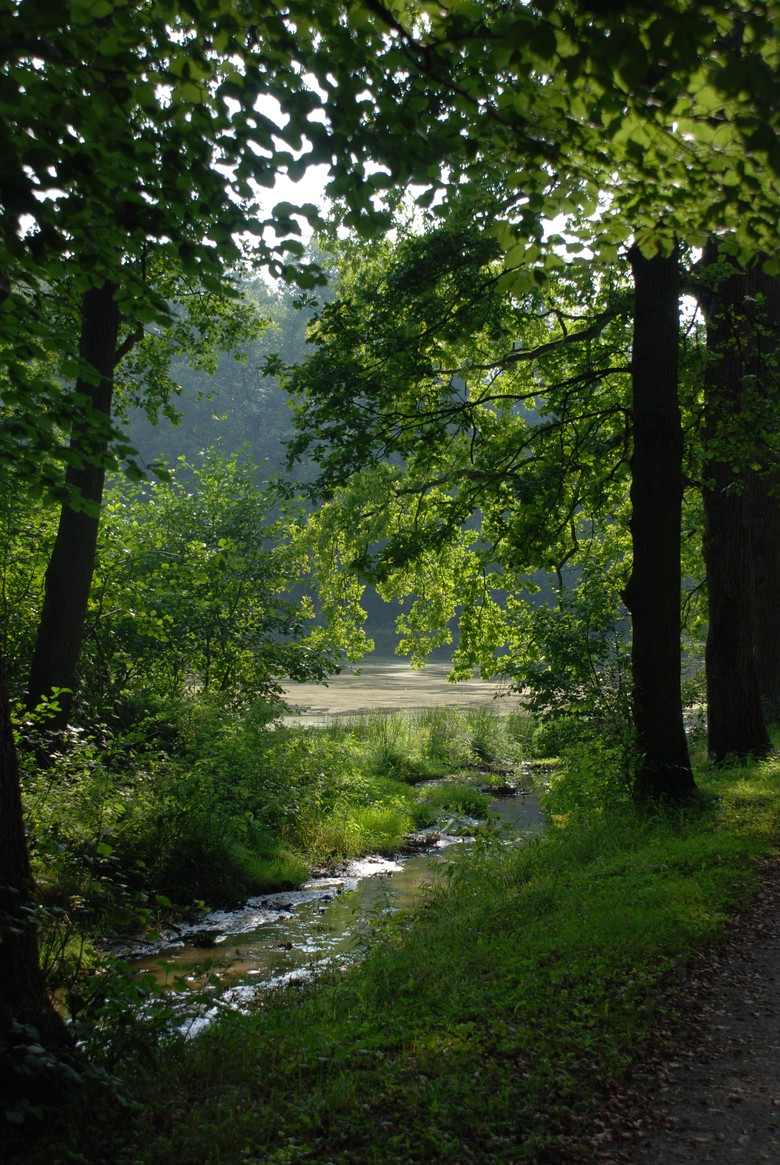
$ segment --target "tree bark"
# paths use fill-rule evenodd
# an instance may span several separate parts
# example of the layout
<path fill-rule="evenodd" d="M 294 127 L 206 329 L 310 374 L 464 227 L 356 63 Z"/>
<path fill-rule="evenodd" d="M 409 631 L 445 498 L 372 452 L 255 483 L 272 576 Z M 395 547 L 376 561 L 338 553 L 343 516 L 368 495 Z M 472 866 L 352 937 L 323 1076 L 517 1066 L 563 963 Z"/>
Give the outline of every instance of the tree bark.
<path fill-rule="evenodd" d="M 678 397 L 679 283 L 678 254 L 645 259 L 636 247 L 630 252 L 635 291 L 632 363 L 632 405 L 633 435 L 631 500 L 632 572 L 623 597 L 632 619 L 633 715 L 639 753 L 634 789 L 638 800 L 687 799 L 695 789 L 683 721 L 681 687 L 681 569 L 680 560 L 683 438 Z"/>
<path fill-rule="evenodd" d="M 709 291 L 703 297 L 707 322 L 708 361 L 705 372 L 705 424 L 704 549 L 708 595 L 708 627 L 706 657 L 709 753 L 718 762 L 729 756 L 765 756 L 771 748 L 763 711 L 757 657 L 757 620 L 759 584 L 756 566 L 768 530 L 759 531 L 757 506 L 763 489 L 749 462 L 758 463 L 762 457 L 760 432 L 750 433 L 758 415 L 755 405 L 762 395 L 759 339 L 756 330 L 756 292 L 761 273 L 733 268 L 733 272 L 714 273 Z M 705 255 L 705 269 L 714 265 L 718 254 L 713 244 Z M 761 606 L 767 619 L 766 598 L 762 593 Z"/>
<path fill-rule="evenodd" d="M 780 722 L 780 471 L 777 467 L 777 454 L 766 448 L 762 453 L 763 468 L 760 474 L 748 473 L 748 517 L 753 565 L 755 639 L 754 652 L 765 719 L 770 722 Z M 768 405 L 769 429 L 777 431 L 777 409 L 780 402 L 780 280 L 756 267 L 746 274 L 745 294 L 757 317 L 753 331 L 753 342 L 749 351 L 754 388 L 763 404 Z"/>
<path fill-rule="evenodd" d="M 780 723 L 780 473 L 775 472 L 766 477 L 750 476 L 748 516 L 753 564 L 755 637 L 754 650 L 760 691 L 765 718 L 770 723 Z"/>
<path fill-rule="evenodd" d="M 4 669 L 0 660 L 0 1109 L 13 1108 L 22 1100 L 38 1103 L 53 1099 L 60 1086 L 60 1066 L 72 1058 L 73 1045 L 65 1024 L 50 1002 L 39 960 L 32 882 L 25 834 L 18 768 Z M 45 1056 L 34 1051 L 37 1044 L 44 1050 Z"/>
<path fill-rule="evenodd" d="M 83 376 L 77 381 L 76 390 L 88 399 L 81 419 L 73 425 L 69 447 L 77 463 L 69 465 L 65 481 L 88 508 L 75 508 L 67 503 L 62 506 L 59 525 L 45 579 L 44 601 L 29 677 L 27 706 L 32 711 L 56 689 L 67 689 L 58 697 L 59 711 L 47 715 L 44 726 L 48 731 L 59 731 L 67 724 L 77 683 L 77 671 L 96 554 L 100 505 L 104 488 L 108 424 L 111 412 L 120 318 L 112 285 L 107 283 L 88 291 L 83 298 L 80 358 L 95 371 L 94 383 Z M 104 424 L 103 432 L 94 433 L 94 421 Z"/>

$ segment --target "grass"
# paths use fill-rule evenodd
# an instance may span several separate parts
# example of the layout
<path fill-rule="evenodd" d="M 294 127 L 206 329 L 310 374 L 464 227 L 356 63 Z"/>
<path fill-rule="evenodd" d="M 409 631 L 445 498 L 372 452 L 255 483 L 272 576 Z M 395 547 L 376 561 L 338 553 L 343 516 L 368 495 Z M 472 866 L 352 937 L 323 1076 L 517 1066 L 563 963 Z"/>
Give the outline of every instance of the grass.
<path fill-rule="evenodd" d="M 423 778 L 457 771 L 476 759 L 468 744 L 480 726 L 505 756 L 519 756 L 517 734 L 505 716 L 491 730 L 487 718 L 443 709 L 419 715 L 380 715 L 344 718 L 327 729 L 273 728 L 251 716 L 241 720 L 209 705 L 200 717 L 192 707 L 171 708 L 162 748 L 139 748 L 140 733 L 128 742 L 118 738 L 102 749 L 92 740 L 77 741 L 52 770 L 41 771 L 29 764 L 24 774 L 28 824 L 35 876 L 41 899 L 43 963 L 51 986 L 62 997 L 79 998 L 100 959 L 97 947 L 102 939 L 158 929 L 159 923 L 205 907 L 230 906 L 254 894 L 290 888 L 306 880 L 313 866 L 374 852 L 395 853 L 408 835 L 433 822 L 441 811 L 485 815 L 487 801 L 471 786 L 449 782 L 443 791 L 421 785 Z M 159 737 L 160 715 L 155 715 L 155 741 Z"/>
<path fill-rule="evenodd" d="M 395 803 L 376 805 L 346 805 L 319 821 L 312 822 L 310 829 L 303 839 L 307 851 L 316 861 L 323 862 L 359 856 L 367 852 L 390 853 L 398 849 L 403 839 L 415 830 L 421 819 L 416 802 L 405 802 L 399 797 Z"/>
<path fill-rule="evenodd" d="M 510 764 L 522 754 L 513 721 L 485 709 L 467 713 L 441 709 L 418 715 L 372 715 L 344 718 L 325 729 L 276 728 L 208 707 L 199 720 L 193 709 L 172 710 L 163 749 L 141 751 L 136 738 L 129 746 L 118 739 L 106 750 L 89 741 L 76 744 L 54 770 L 25 772 L 25 794 L 36 881 L 45 893 L 45 904 L 72 917 L 77 900 L 79 916 L 103 928 L 111 918 L 119 927 L 128 903 L 126 890 L 147 903 L 161 897 L 184 907 L 197 900 L 216 906 L 300 881 L 314 862 L 396 850 L 407 834 L 433 819 L 437 805 L 412 787 L 431 777 L 456 774 L 477 760 L 500 758 Z"/>
<path fill-rule="evenodd" d="M 486 817 L 491 799 L 472 784 L 461 781 L 447 781 L 422 790 L 426 804 L 438 810 L 453 812 L 475 817 Z"/>
<path fill-rule="evenodd" d="M 459 856 L 414 914 L 389 920 L 361 966 L 303 992 L 268 995 L 249 1015 L 230 1014 L 190 1044 L 173 1039 L 124 1058 L 118 1045 L 111 1066 L 121 1082 L 122 1104 L 105 1088 L 93 1097 L 90 1124 L 67 1116 L 28 1158 L 31 1164 L 147 1165 L 168 1159 L 180 1165 L 304 1165 L 370 1165 L 374 1163 L 565 1163 L 580 1160 L 576 1131 L 610 1085 L 623 1079 L 648 1040 L 674 1041 L 677 1021 L 673 987 L 722 935 L 730 912 L 750 895 L 756 883 L 756 860 L 774 851 L 780 822 L 780 762 L 772 761 L 699 774 L 701 801 L 689 810 L 646 815 L 625 806 L 565 815 L 520 850 L 484 841 Z"/>

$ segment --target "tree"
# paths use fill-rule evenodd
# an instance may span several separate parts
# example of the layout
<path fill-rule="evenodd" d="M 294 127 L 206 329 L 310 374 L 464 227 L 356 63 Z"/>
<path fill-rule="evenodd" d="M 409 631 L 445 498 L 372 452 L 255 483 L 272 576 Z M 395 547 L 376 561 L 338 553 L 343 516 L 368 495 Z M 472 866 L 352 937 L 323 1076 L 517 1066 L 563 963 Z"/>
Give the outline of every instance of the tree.
<path fill-rule="evenodd" d="M 631 488 L 632 572 L 623 596 L 632 616 L 633 708 L 640 759 L 636 774 L 636 792 L 640 797 L 683 796 L 694 788 L 683 722 L 680 671 L 680 594 L 681 588 L 680 543 L 683 479 L 683 442 L 678 397 L 679 305 L 678 253 L 646 259 L 636 247 L 631 257 L 635 288 L 632 363 L 632 424 L 633 440 Z"/>
<path fill-rule="evenodd" d="M 167 327 L 171 316 L 170 300 L 146 278 L 150 259 L 197 282 L 213 295 L 226 293 L 226 276 L 242 257 L 242 232 L 255 261 L 284 276 L 303 252 L 297 216 L 317 220 L 316 207 L 281 203 L 267 217 L 256 212 L 250 179 L 270 187 L 281 170 L 299 177 L 314 156 L 301 157 L 304 129 L 311 121 L 314 144 L 328 143 L 343 102 L 347 114 L 359 96 L 354 89 L 317 98 L 308 81 L 308 63 L 326 33 L 335 59 L 343 37 L 327 12 L 318 23 L 305 4 L 291 3 L 283 13 L 272 3 L 246 13 L 209 1 L 189 10 L 171 0 L 76 0 L 71 4 L 40 5 L 33 0 L 3 0 L 0 5 L 1 51 L 0 142 L 4 162 L 0 179 L 0 389 L 4 423 L 0 428 L 0 460 L 13 466 L 21 479 L 94 519 L 106 462 L 125 454 L 117 428 L 107 420 L 119 328 Z M 28 927 L 29 892 L 14 745 L 7 713 L 0 721 L 0 818 L 9 840 L 3 884 L 10 895 L 2 920 L 3 975 L 0 981 L 0 1044 L 4 1048 L 3 1084 L 9 1086 L 8 1053 L 22 1000 L 32 1001 L 21 1016 L 28 1046 L 34 1047 L 33 1027 L 54 1053 L 60 1051 L 60 1028 L 42 992 L 31 991 L 34 945 L 17 943 L 13 936 Z M 58 571 L 83 536 L 88 575 L 94 537 L 68 514 Z M 62 286 L 82 308 L 81 327 L 74 330 L 67 312 L 54 309 L 52 293 Z M 77 612 L 62 616 L 69 637 L 78 639 Z M 275 120 L 258 108 L 265 97 L 282 107 Z M 311 287 L 317 276 L 303 268 L 295 277 Z M 323 104 L 333 111 L 331 122 L 317 120 Z M 52 599 L 48 614 L 58 623 L 60 610 Z M 72 446 L 61 438 L 69 430 L 76 439 Z M 59 469 L 63 463 L 72 470 L 64 481 Z"/>
<path fill-rule="evenodd" d="M 166 366 L 175 354 L 197 367 L 215 367 L 218 350 L 253 339 L 264 324 L 246 304 L 190 287 L 182 280 L 168 279 L 179 313 L 166 327 L 146 335 L 140 326 L 121 336 L 115 286 L 107 285 L 87 292 L 81 307 L 81 359 L 94 375 L 82 374 L 73 390 L 89 403 L 84 417 L 75 419 L 67 448 L 72 461 L 64 475 L 67 498 L 61 509 L 59 523 L 45 577 L 44 601 L 31 663 L 26 706 L 33 712 L 57 690 L 57 702 L 47 705 L 46 724 L 50 731 L 60 731 L 68 722 L 77 682 L 79 660 L 94 567 L 106 468 L 110 464 L 109 445 L 116 380 L 119 375 L 119 406 L 128 407 L 122 399 L 133 391 L 152 415 L 171 409 L 170 396 L 177 386 L 172 382 Z M 122 384 L 121 362 L 135 354 L 135 367 Z M 95 417 L 103 418 L 103 438 L 95 438 Z"/>
<path fill-rule="evenodd" d="M 290 372 L 298 433 L 291 455 L 313 455 L 322 468 L 313 490 L 331 499 L 313 521 L 325 537 L 334 532 L 346 543 L 345 560 L 378 584 L 384 596 L 412 602 L 399 622 L 402 646 L 417 662 L 450 637 L 450 624 L 457 619 L 459 638 L 454 654 L 454 675 L 471 675 L 476 664 L 485 675 L 509 674 L 524 691 L 531 685 L 547 708 L 563 709 L 534 651 L 541 639 L 528 631 L 536 610 L 531 597 L 544 571 L 555 588 L 554 606 L 563 608 L 572 576 L 593 546 L 619 528 L 628 467 L 629 299 L 625 283 L 601 278 L 583 263 L 547 286 L 517 298 L 506 285 L 496 240 L 453 215 L 452 221 L 374 248 L 340 244 L 340 295 L 322 310 L 310 333 L 315 346 L 308 360 Z M 608 621 L 620 622 L 619 585 L 612 578 L 612 608 L 589 611 L 593 657 L 603 654 L 596 637 L 607 636 Z"/>
<path fill-rule="evenodd" d="M 774 470 L 762 476 L 748 475 L 748 486 L 750 495 L 748 516 L 751 530 L 751 551 L 755 602 L 754 615 L 756 636 L 754 642 L 759 684 L 766 719 L 768 723 L 780 723 L 780 625 L 776 597 L 780 590 L 780 474 Z"/>
<path fill-rule="evenodd" d="M 150 698 L 177 701 L 195 692 L 234 707 L 247 707 L 262 699 L 272 708 L 282 707 L 280 681 L 321 679 L 339 668 L 345 650 L 352 656 L 355 644 L 329 641 L 327 591 L 319 630 L 313 628 L 318 582 L 302 532 L 303 516 L 300 506 L 281 502 L 274 488 L 257 483 L 257 468 L 246 453 L 229 455 L 212 448 L 192 466 L 181 459 L 165 482 L 133 484 L 116 479 L 108 495 L 87 624 L 84 689 L 81 700 L 87 715 L 122 721 L 124 709 Z"/>
<path fill-rule="evenodd" d="M 57 688 L 63 689 L 57 710 L 51 717 L 51 727 L 64 727 L 68 719 L 94 562 L 98 517 L 102 496 L 105 467 L 95 460 L 100 451 L 107 452 L 108 438 L 84 455 L 83 425 L 78 422 L 71 432 L 70 450 L 81 462 L 81 466 L 70 465 L 66 475 L 66 484 L 79 508 L 71 500 L 62 507 L 59 526 L 46 576 L 46 592 L 28 686 L 28 706 L 33 711 Z M 75 392 L 84 395 L 90 403 L 85 425 L 93 438 L 91 423 L 97 414 L 109 425 L 120 321 L 114 286 L 106 283 L 86 292 L 83 298 L 80 359 L 91 372 L 80 377 L 75 386 Z"/>
<path fill-rule="evenodd" d="M 0 1096 L 5 1114 L 11 1111 L 19 1120 L 29 1116 L 30 1107 L 52 1101 L 68 1078 L 73 1050 L 72 1039 L 59 1013 L 51 1006 L 38 956 L 36 908 L 25 835 L 13 727 L 4 672 L 0 663 L 0 876 L 0 1061 Z"/>
<path fill-rule="evenodd" d="M 766 648 L 759 646 L 764 636 L 771 642 L 777 619 L 769 611 L 765 595 L 777 550 L 772 538 L 776 499 L 771 498 L 766 479 L 774 460 L 771 450 L 776 383 L 774 366 L 775 336 L 767 337 L 764 316 L 768 290 L 770 311 L 777 301 L 773 280 L 758 269 L 743 270 L 727 260 L 718 262 L 716 244 L 710 244 L 705 252 L 704 278 L 708 286 L 700 294 L 706 313 L 708 360 L 705 371 L 705 463 L 704 467 L 705 555 L 708 593 L 707 684 L 709 750 L 714 759 L 723 760 L 728 754 L 764 756 L 771 749 L 762 707 L 762 681 L 770 690 L 777 663 L 767 661 Z"/>
<path fill-rule="evenodd" d="M 260 278 L 249 284 L 241 283 L 241 293 L 268 324 L 263 333 L 245 345 L 245 357 L 238 362 L 228 350 L 220 354 L 215 368 L 191 369 L 187 357 L 174 357 L 170 373 L 180 388 L 175 398 L 176 416 L 149 417 L 143 405 L 129 409 L 125 430 L 129 441 L 149 460 L 163 459 L 173 464 L 182 455 L 190 461 L 215 442 L 215 431 L 223 449 L 234 452 L 247 445 L 255 461 L 273 473 L 284 471 L 284 440 L 291 435 L 292 425 L 288 401 L 269 365 L 277 357 L 288 364 L 305 358 L 305 330 L 313 310 L 301 306 L 301 292 L 285 285 L 273 288 Z M 318 291 L 318 298 L 327 293 L 324 287 Z"/>
<path fill-rule="evenodd" d="M 735 255 L 748 261 L 761 246 L 774 247 L 777 198 L 774 183 L 780 164 L 774 137 L 776 110 L 770 109 L 778 51 L 777 33 L 767 9 L 738 1 L 724 8 L 669 2 L 659 8 L 633 2 L 619 7 L 535 4 L 521 6 L 456 4 L 426 12 L 416 24 L 395 6 L 373 5 L 384 13 L 389 31 L 384 55 L 362 75 L 371 99 L 363 105 L 392 174 L 406 177 L 417 168 L 417 140 L 425 136 L 429 162 L 418 170 L 427 188 L 420 201 L 429 206 L 443 192 L 439 213 L 447 214 L 447 195 L 470 199 L 476 215 L 492 223 L 519 292 L 545 277 L 553 250 L 544 244 L 544 215 L 581 213 L 578 248 L 586 244 L 608 263 L 633 236 L 635 250 L 646 260 L 671 255 L 678 237 L 699 246 L 727 220 L 731 228 L 727 244 Z M 679 687 L 679 658 L 669 649 L 652 664 L 642 651 L 635 656 L 636 667 L 649 669 L 634 678 L 641 706 L 654 689 L 654 704 L 671 716 L 663 733 L 644 741 L 652 754 L 663 744 L 669 755 L 654 760 L 658 795 L 687 795 L 691 788 L 690 765 L 681 758 L 681 714 L 663 694 Z M 416 114 L 415 148 L 399 160 L 397 127 L 385 104 L 391 87 L 397 105 Z M 668 511 L 659 526 L 679 528 L 679 490 L 663 494 Z M 639 545 L 631 589 L 650 594 L 656 570 L 640 581 L 642 549 Z M 654 429 L 640 430 L 649 415 L 640 403 L 634 420 L 638 445 L 655 441 Z M 667 594 L 680 568 L 668 557 Z M 653 499 L 638 488 L 634 498 L 647 511 Z M 778 270 L 774 255 L 764 266 L 769 273 Z M 665 360 L 670 368 L 677 351 L 669 348 Z M 639 783 L 649 789 L 648 768 Z M 382 86 L 382 67 L 392 80 Z"/>

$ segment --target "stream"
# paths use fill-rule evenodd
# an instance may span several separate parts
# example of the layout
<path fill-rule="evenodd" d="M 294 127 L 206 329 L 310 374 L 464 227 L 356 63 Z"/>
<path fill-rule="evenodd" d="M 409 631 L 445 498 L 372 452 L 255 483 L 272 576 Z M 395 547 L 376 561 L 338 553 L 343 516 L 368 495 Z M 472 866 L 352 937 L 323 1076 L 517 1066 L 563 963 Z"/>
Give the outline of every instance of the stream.
<path fill-rule="evenodd" d="M 183 1030 L 194 1035 L 223 1007 L 242 1008 L 266 990 L 301 983 L 325 969 L 347 965 L 358 956 L 373 918 L 412 905 L 423 887 L 434 881 L 452 847 L 471 841 L 470 830 L 478 822 L 453 817 L 415 836 L 399 855 L 389 858 L 372 855 L 317 874 L 297 889 L 253 897 L 236 910 L 215 910 L 199 921 L 167 928 L 155 942 L 134 944 L 132 958 L 127 950 L 120 952 L 137 975 L 171 990 L 165 993 L 180 1014 Z M 489 817 L 504 839 L 518 841 L 544 823 L 534 794 L 519 791 L 516 795 L 496 797 L 491 801 Z"/>

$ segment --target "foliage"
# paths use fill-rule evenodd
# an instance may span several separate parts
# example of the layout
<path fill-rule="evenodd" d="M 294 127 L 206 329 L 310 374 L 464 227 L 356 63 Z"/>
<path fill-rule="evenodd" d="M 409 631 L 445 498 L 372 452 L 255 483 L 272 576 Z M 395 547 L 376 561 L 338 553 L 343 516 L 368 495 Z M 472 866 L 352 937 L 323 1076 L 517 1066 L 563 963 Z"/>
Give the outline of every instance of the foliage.
<path fill-rule="evenodd" d="M 261 342 L 271 323 L 255 300 L 238 292 L 231 278 L 220 291 L 211 291 L 179 272 L 166 270 L 150 262 L 147 277 L 158 295 L 168 303 L 169 317 L 164 326 L 149 327 L 129 335 L 121 335 L 116 368 L 114 410 L 117 420 L 126 425 L 132 409 L 141 410 L 151 424 L 156 425 L 164 418 L 174 425 L 179 421 L 179 412 L 175 403 L 188 377 L 200 375 L 214 376 L 220 357 L 230 357 L 239 368 L 244 365 L 253 346 Z"/>
<path fill-rule="evenodd" d="M 46 456 L 59 450 L 56 425 L 65 426 L 87 403 L 70 399 L 50 366 L 50 355 L 57 354 L 59 375 L 69 382 L 81 372 L 77 331 L 54 313 L 41 313 L 41 305 L 64 290 L 76 306 L 89 288 L 112 285 L 129 334 L 170 326 L 171 310 L 166 287 L 156 285 L 150 269 L 174 272 L 208 296 L 224 296 L 243 249 L 282 272 L 286 254 L 301 254 L 293 206 L 281 206 L 266 221 L 278 236 L 273 242 L 254 206 L 249 177 L 262 181 L 293 165 L 302 127 L 312 109 L 303 77 L 294 38 L 281 18 L 266 12 L 259 38 L 252 23 L 212 5 L 186 14 L 176 5 L 151 5 L 144 1 L 48 8 L 9 0 L 2 6 L 4 87 L 0 112 L 7 165 L 3 171 L 0 267 L 3 271 L 2 347 L 7 374 L 1 381 L 6 412 L 14 420 L 3 428 L 2 459 L 16 461 L 21 474 L 39 483 Z M 271 93 L 286 101 L 289 115 L 277 125 L 254 108 L 259 96 Z M 300 210 L 303 217 L 318 217 L 311 205 Z"/>
<path fill-rule="evenodd" d="M 770 8 L 739 0 L 724 5 L 696 7 L 673 0 L 651 7 L 534 3 L 513 8 L 501 3 L 473 4 L 466 1 L 443 8 L 393 5 L 384 52 L 363 67 L 362 80 L 373 96 L 362 112 L 393 175 L 421 183 L 421 204 L 444 206 L 453 193 L 471 200 L 474 214 L 490 218 L 520 292 L 540 281 L 556 262 L 544 224 L 557 216 L 582 216 L 577 228 L 554 239 L 576 256 L 588 245 L 604 265 L 612 263 L 633 232 L 646 257 L 671 248 L 675 235 L 699 246 L 727 221 L 736 230 L 731 243 L 743 257 L 774 249 L 775 177 L 780 163 L 767 113 L 778 62 L 778 41 Z M 420 138 L 427 148 L 427 160 L 420 157 Z M 397 154 L 412 139 L 406 159 Z M 387 108 L 392 93 L 397 111 Z"/>
<path fill-rule="evenodd" d="M 54 514 L 34 502 L 12 468 L 7 467 L 0 471 L 0 557 L 2 614 L 0 618 L 0 649 L 11 679 L 20 681 L 29 661 L 39 612 L 42 581 L 48 558 L 48 552 L 54 536 Z"/>
<path fill-rule="evenodd" d="M 508 487 L 524 474 L 528 482 L 523 499 L 529 505 L 537 491 L 540 511 L 548 499 L 564 515 L 566 500 L 554 497 L 561 480 L 550 472 L 545 458 L 529 458 L 529 451 L 552 446 L 562 429 L 566 434 L 563 454 L 576 479 L 577 454 L 586 455 L 586 439 L 601 441 L 599 454 L 611 468 L 623 450 L 622 392 L 626 393 L 628 304 L 621 272 L 602 278 L 584 264 L 570 268 L 547 290 L 516 295 L 506 278 L 495 241 L 456 201 L 444 225 L 429 217 L 422 229 L 406 228 L 395 246 L 386 241 L 356 254 L 350 243 L 334 243 L 339 272 L 335 300 L 321 308 L 308 333 L 315 348 L 286 379 L 295 403 L 298 436 L 291 446 L 292 459 L 308 451 L 323 468 L 316 486 L 324 493 L 382 459 L 401 458 L 411 475 L 409 499 L 438 483 L 454 493 L 453 516 L 468 512 L 496 480 Z M 390 565 L 401 556 L 402 546 L 381 559 Z M 587 391 L 590 397 L 588 409 L 579 397 Z M 582 433 L 579 438 L 574 425 L 580 418 Z"/>
<path fill-rule="evenodd" d="M 232 356 L 233 347 L 222 347 L 215 368 L 194 368 L 178 358 L 173 373 L 182 390 L 176 397 L 176 419 L 160 415 L 153 424 L 145 409 L 131 408 L 125 430 L 131 443 L 142 453 L 146 462 L 162 460 L 174 464 L 181 455 L 193 463 L 200 451 L 214 444 L 216 432 L 220 445 L 229 453 L 247 446 L 256 464 L 267 466 L 269 474 L 282 470 L 284 463 L 283 441 L 291 435 L 292 422 L 287 398 L 278 385 L 278 378 L 266 369 L 274 358 L 293 364 L 305 356 L 305 330 L 312 309 L 304 309 L 294 291 L 286 286 L 269 287 L 262 279 L 241 283 L 241 302 L 267 323 L 265 329 L 243 345 L 244 359 L 238 360 Z"/>
<path fill-rule="evenodd" d="M 47 770 L 38 769 L 31 754 L 25 752 L 23 779 L 31 852 L 46 919 L 46 962 L 54 984 L 92 966 L 85 941 L 133 928 L 153 926 L 166 906 L 232 902 L 258 891 L 299 884 L 316 861 L 357 856 L 371 850 L 394 852 L 407 834 L 435 819 L 437 807 L 484 809 L 484 800 L 461 784 L 448 784 L 443 792 L 416 783 L 425 775 L 465 772 L 480 755 L 473 750 L 477 724 L 483 740 L 490 736 L 507 766 L 520 754 L 508 718 L 487 711 L 479 716 L 442 709 L 433 724 L 430 717 L 378 716 L 346 720 L 323 730 L 269 724 L 269 709 L 261 703 L 242 713 L 201 697 L 158 699 L 128 733 L 99 738 L 77 731 Z M 451 742 L 445 759 L 440 742 L 444 736 Z M 388 740 L 395 742 L 388 765 Z"/>
<path fill-rule="evenodd" d="M 420 663 L 433 648 L 449 642 L 457 625 L 453 678 L 470 676 L 475 663 L 485 675 L 502 673 L 528 697 L 532 711 L 567 724 L 553 751 L 582 738 L 602 735 L 629 747 L 625 728 L 630 702 L 625 614 L 619 597 L 628 575 L 627 461 L 629 438 L 626 426 L 628 350 L 624 291 L 618 273 L 605 280 L 583 266 L 519 300 L 504 283 L 493 240 L 453 216 L 446 224 L 403 236 L 397 245 L 376 246 L 369 260 L 354 264 L 347 245 L 336 300 L 323 308 L 310 331 L 317 347 L 290 375 L 299 433 L 291 455 L 312 451 L 323 469 L 315 488 L 331 496 L 313 521 L 324 539 L 341 540 L 343 562 L 377 581 L 383 597 L 410 600 L 398 621 L 399 649 Z"/>
<path fill-rule="evenodd" d="M 247 14 L 207 3 L 190 10 L 138 0 L 61 9 L 5 0 L 3 20 L 3 191 L 4 350 L 10 363 L 3 396 L 20 419 L 4 431 L 4 457 L 24 453 L 25 472 L 37 479 L 41 452 L 51 451 L 51 417 L 66 422 L 73 407 L 46 365 L 54 351 L 79 364 L 72 331 L 41 320 L 39 306 L 51 285 L 71 282 L 77 300 L 86 288 L 114 282 L 125 318 L 141 324 L 169 319 L 168 304 L 145 278 L 148 255 L 217 293 L 241 257 L 241 233 L 255 260 L 288 275 L 303 251 L 298 218 L 318 221 L 316 207 L 280 202 L 267 219 L 254 207 L 251 181 L 271 186 L 280 171 L 297 180 L 314 163 L 330 165 L 329 195 L 346 203 L 345 225 L 379 233 L 389 222 L 376 203 L 384 191 L 415 182 L 421 203 L 431 205 L 440 190 L 457 193 L 491 221 L 519 295 L 531 287 L 557 253 L 542 244 L 544 219 L 580 212 L 582 236 L 608 264 L 634 229 L 649 255 L 676 234 L 698 243 L 729 219 L 735 246 L 743 257 L 773 246 L 775 217 L 776 134 L 769 114 L 778 49 L 770 13 L 741 0 L 696 10 L 674 0 L 650 10 L 634 8 L 630 22 L 603 6 L 586 14 L 576 4 L 479 5 L 356 4 L 320 12 L 296 2 Z M 305 270 L 298 277 L 311 287 L 316 276 Z"/>
<path fill-rule="evenodd" d="M 244 454 L 226 455 L 212 449 L 193 467 L 182 460 L 166 481 L 140 485 L 116 481 L 106 506 L 82 663 L 84 678 L 82 697 L 92 716 L 122 714 L 122 703 L 149 695 L 174 699 L 193 691 L 249 706 L 260 698 L 280 705 L 280 678 L 319 679 L 339 668 L 344 648 L 351 654 L 355 646 L 329 630 L 327 598 L 321 605 L 321 624 L 313 630 L 315 610 L 311 594 L 318 580 L 304 587 L 311 568 L 307 547 L 300 537 L 302 512 L 290 503 L 281 504 L 273 488 L 256 484 L 256 468 Z M 346 626 L 350 615 L 340 607 L 339 617 Z"/>
<path fill-rule="evenodd" d="M 341 539 L 343 564 L 376 581 L 382 596 L 406 603 L 398 622 L 398 650 L 417 662 L 454 640 L 453 679 L 468 676 L 476 664 L 484 675 L 505 673 L 546 718 L 547 748 L 556 753 L 598 736 L 626 775 L 638 757 L 629 725 L 632 707 L 627 613 L 622 602 L 631 569 L 628 485 L 631 445 L 629 301 L 619 264 L 607 276 L 591 263 L 571 264 L 519 295 L 496 256 L 495 239 L 464 218 L 456 202 L 443 223 L 415 225 L 356 260 L 352 243 L 334 248 L 343 262 L 335 300 L 324 307 L 309 330 L 315 349 L 287 378 L 296 403 L 296 436 L 290 454 L 313 453 L 323 468 L 314 488 L 329 500 L 314 519 L 322 538 Z M 685 466 L 700 477 L 701 358 L 695 322 L 684 336 L 683 393 L 688 441 Z M 702 627 L 694 599 L 701 595 L 700 498 L 686 504 L 687 638 Z"/>
<path fill-rule="evenodd" d="M 77 1117 L 32 1152 L 29 1165 L 74 1153 L 91 1162 L 157 1161 L 162 1156 L 193 1163 L 258 1159 L 303 1163 L 314 1156 L 347 1164 L 376 1160 L 492 1162 L 502 1157 L 526 1163 L 577 1158 L 580 1125 L 603 1101 L 604 1090 L 618 1083 L 651 1046 L 673 1053 L 680 1036 L 686 968 L 721 938 L 730 912 L 743 906 L 756 885 L 755 860 L 771 851 L 778 828 L 778 764 L 770 762 L 701 776 L 706 792 L 697 808 L 645 815 L 624 807 L 561 820 L 522 848 L 482 847 L 476 861 L 465 856 L 412 917 L 388 921 L 364 964 L 311 990 L 266 997 L 250 1014 L 227 1016 L 197 1040 L 168 1045 L 128 1072 L 133 1106 L 122 1112 L 103 1100 L 89 1129 Z"/>
<path fill-rule="evenodd" d="M 540 749 L 545 755 L 599 740 L 614 746 L 630 741 L 630 640 L 627 615 L 619 597 L 627 575 L 627 522 L 624 514 L 617 513 L 614 520 L 582 536 L 575 562 L 562 578 L 557 604 L 521 604 L 511 595 L 507 600 L 512 635 L 510 656 L 505 668 L 514 685 L 525 694 L 526 702 L 546 737 L 558 735 L 559 746 Z"/>

